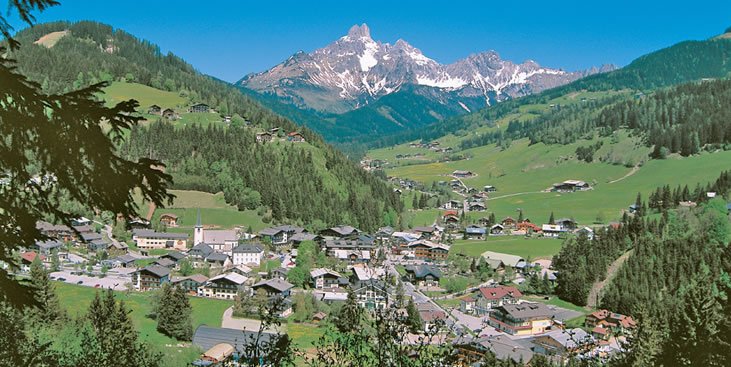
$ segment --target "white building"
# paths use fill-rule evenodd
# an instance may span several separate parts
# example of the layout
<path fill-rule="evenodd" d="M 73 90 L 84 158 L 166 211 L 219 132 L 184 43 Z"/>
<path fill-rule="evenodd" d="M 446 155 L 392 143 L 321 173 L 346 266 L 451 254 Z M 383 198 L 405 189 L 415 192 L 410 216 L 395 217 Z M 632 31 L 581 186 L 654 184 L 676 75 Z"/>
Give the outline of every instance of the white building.
<path fill-rule="evenodd" d="M 245 244 L 241 244 L 231 249 L 231 255 L 233 262 L 233 266 L 248 264 L 254 264 L 259 267 L 264 256 L 264 250 L 261 246 L 257 245 Z"/>

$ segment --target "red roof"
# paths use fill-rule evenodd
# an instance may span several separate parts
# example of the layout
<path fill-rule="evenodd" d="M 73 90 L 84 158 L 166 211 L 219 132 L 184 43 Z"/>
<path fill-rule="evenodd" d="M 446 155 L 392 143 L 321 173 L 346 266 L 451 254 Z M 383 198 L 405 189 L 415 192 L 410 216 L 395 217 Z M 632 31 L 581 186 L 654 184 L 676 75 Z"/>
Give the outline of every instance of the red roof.
<path fill-rule="evenodd" d="M 467 302 L 473 302 L 476 300 L 472 297 L 466 296 L 468 297 L 462 297 L 461 300 Z"/>
<path fill-rule="evenodd" d="M 445 212 L 443 216 L 454 215 L 456 216 L 458 214 L 454 211 L 448 211 L 446 212 Z"/>
<path fill-rule="evenodd" d="M 484 287 L 479 289 L 484 298 L 489 299 L 499 299 L 507 295 L 511 297 L 517 298 L 523 295 L 518 291 L 516 287 L 512 286 L 500 286 L 498 287 Z"/>
<path fill-rule="evenodd" d="M 293 133 L 289 133 L 288 136 L 290 136 L 301 135 L 297 132 L 291 132 Z"/>
<path fill-rule="evenodd" d="M 505 220 L 515 221 L 515 219 L 511 217 L 506 217 L 502 219 L 502 222 L 507 221 Z"/>
<path fill-rule="evenodd" d="M 607 335 L 609 330 L 602 327 L 597 326 L 592 329 L 592 332 L 595 333 L 603 335 Z"/>
<path fill-rule="evenodd" d="M 26 261 L 30 263 L 33 262 L 33 261 L 37 255 L 37 254 L 36 252 L 32 251 L 28 252 L 26 252 L 22 254 L 21 253 L 21 258 Z M 45 257 L 41 255 L 39 255 L 37 256 L 40 256 L 40 260 L 43 261 L 45 260 Z"/>

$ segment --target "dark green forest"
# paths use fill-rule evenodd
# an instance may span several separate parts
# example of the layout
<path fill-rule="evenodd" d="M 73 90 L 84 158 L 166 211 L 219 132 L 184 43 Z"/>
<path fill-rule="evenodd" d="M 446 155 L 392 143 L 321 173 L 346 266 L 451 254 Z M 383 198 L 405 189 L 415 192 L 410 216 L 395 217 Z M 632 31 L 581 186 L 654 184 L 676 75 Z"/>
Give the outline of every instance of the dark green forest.
<path fill-rule="evenodd" d="M 153 123 L 148 127 L 136 126 L 121 148 L 125 156 L 132 160 L 141 157 L 155 157 L 166 162 L 174 178 L 173 188 L 216 192 L 223 191 L 228 202 L 242 209 L 253 209 L 263 205 L 270 209 L 273 221 L 278 222 L 287 220 L 322 226 L 344 223 L 360 226 L 363 230 L 373 230 L 381 225 L 386 212 L 400 212 L 403 204 L 386 183 L 363 170 L 309 129 L 300 127 L 273 112 L 229 84 L 198 73 L 194 68 L 173 54 L 162 55 L 159 47 L 104 24 L 82 20 L 76 23 L 60 22 L 40 24 L 18 33 L 17 38 L 24 46 L 10 55 L 17 60 L 21 72 L 41 85 L 47 93 L 64 92 L 96 83 L 121 80 L 132 74 L 134 81 L 156 88 L 175 92 L 194 101 L 200 101 L 232 114 L 237 114 L 252 122 L 258 130 L 280 127 L 285 131 L 300 131 L 310 145 L 317 149 L 322 162 L 314 162 L 312 153 L 293 146 L 277 149 L 255 143 L 254 129 L 234 128 L 230 130 L 193 126 L 177 129 L 167 123 Z M 32 43 L 49 32 L 68 30 L 72 34 L 62 37 L 51 49 Z"/>

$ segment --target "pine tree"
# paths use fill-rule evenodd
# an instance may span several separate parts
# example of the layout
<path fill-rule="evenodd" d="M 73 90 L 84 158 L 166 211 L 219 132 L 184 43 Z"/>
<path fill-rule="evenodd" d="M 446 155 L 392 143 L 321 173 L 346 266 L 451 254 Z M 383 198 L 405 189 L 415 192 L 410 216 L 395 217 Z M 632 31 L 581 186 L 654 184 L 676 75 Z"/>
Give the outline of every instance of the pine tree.
<path fill-rule="evenodd" d="M 553 210 L 550 215 L 550 217 L 548 223 L 548 224 L 555 225 L 555 220 Z"/>
<path fill-rule="evenodd" d="M 31 285 L 34 290 L 34 298 L 38 307 L 37 312 L 33 313 L 44 323 L 51 323 L 59 319 L 62 315 L 59 299 L 54 286 L 51 282 L 48 273 L 40 261 L 40 255 L 37 255 L 31 263 L 30 271 Z"/>
<path fill-rule="evenodd" d="M 411 332 L 415 334 L 420 332 L 422 329 L 422 321 L 418 311 L 414 303 L 413 299 L 410 299 L 406 309 L 407 311 L 407 325 Z"/>
<path fill-rule="evenodd" d="M 164 334 L 179 340 L 188 341 L 192 339 L 193 330 L 192 329 L 192 308 L 185 292 L 182 288 L 172 286 L 167 282 L 163 284 L 161 297 L 157 317 L 157 330 Z"/>
<path fill-rule="evenodd" d="M 341 308 L 335 319 L 335 325 L 340 332 L 343 333 L 354 332 L 360 330 L 360 324 L 364 317 L 363 311 L 357 303 L 356 296 L 352 288 L 348 292 L 348 296 L 346 301 Z"/>

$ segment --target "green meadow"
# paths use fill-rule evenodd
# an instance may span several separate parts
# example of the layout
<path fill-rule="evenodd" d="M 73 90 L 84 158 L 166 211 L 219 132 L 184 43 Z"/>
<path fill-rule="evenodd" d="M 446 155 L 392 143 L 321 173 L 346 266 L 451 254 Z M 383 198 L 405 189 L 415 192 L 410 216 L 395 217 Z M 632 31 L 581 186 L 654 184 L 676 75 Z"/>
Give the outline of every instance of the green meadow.
<path fill-rule="evenodd" d="M 188 99 L 180 96 L 177 93 L 159 90 L 148 86 L 136 83 L 114 82 L 111 85 L 103 89 L 105 101 L 109 104 L 114 104 L 125 101 L 130 99 L 134 99 L 138 101 L 140 105 L 140 109 L 146 112 L 149 107 L 153 105 L 159 105 L 162 109 L 169 108 L 174 108 L 177 106 L 183 106 L 188 103 Z"/>
<path fill-rule="evenodd" d="M 520 256 L 526 259 L 550 258 L 559 252 L 563 240 L 547 238 L 527 238 L 520 236 L 488 236 L 486 240 L 457 240 L 451 247 L 451 252 L 458 253 L 473 257 L 477 257 L 486 251 L 490 251 Z"/>

